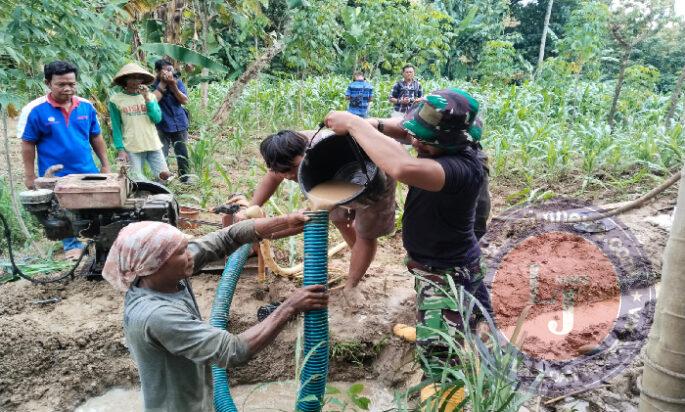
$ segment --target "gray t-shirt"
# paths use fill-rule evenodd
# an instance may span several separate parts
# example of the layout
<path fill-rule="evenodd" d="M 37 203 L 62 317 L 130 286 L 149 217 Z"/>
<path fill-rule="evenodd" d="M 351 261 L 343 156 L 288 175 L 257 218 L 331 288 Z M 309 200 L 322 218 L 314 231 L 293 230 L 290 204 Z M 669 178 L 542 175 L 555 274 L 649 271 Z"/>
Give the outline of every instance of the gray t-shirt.
<path fill-rule="evenodd" d="M 223 368 L 243 364 L 249 360 L 248 345 L 240 338 L 203 322 L 189 281 L 185 280 L 180 283 L 178 293 L 163 293 L 133 285 L 126 293 L 124 315 L 124 332 L 132 355 L 138 367 L 144 400 L 145 411 L 212 411 L 211 365 L 215 364 Z M 193 256 L 196 273 L 207 263 L 227 255 L 243 244 L 257 240 L 253 221 L 245 221 L 190 242 L 188 246 Z"/>

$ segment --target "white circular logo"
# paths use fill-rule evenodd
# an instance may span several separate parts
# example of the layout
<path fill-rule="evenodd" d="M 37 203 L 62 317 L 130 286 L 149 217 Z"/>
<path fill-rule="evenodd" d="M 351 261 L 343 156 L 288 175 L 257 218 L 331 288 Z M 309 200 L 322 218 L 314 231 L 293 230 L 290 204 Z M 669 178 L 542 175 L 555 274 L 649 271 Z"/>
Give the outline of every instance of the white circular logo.
<path fill-rule="evenodd" d="M 53 116 L 49 116 L 47 120 L 50 122 L 55 122 L 55 118 Z"/>

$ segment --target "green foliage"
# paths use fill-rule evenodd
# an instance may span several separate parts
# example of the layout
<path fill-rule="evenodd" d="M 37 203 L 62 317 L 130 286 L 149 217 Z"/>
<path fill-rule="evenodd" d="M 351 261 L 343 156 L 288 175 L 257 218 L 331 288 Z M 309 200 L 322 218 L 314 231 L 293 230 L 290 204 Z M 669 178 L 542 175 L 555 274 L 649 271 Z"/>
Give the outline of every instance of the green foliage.
<path fill-rule="evenodd" d="M 671 23 L 663 25 L 657 34 L 646 39 L 638 50 L 636 50 L 634 59 L 641 61 L 645 65 L 650 65 L 656 67 L 660 71 L 661 75 L 658 85 L 658 89 L 663 92 L 670 92 L 673 88 L 680 73 L 685 64 L 685 24 L 685 18 L 680 16 Z"/>
<path fill-rule="evenodd" d="M 506 27 L 514 23 L 509 17 L 510 9 L 508 0 L 443 0 L 438 3 L 454 21 L 455 27 L 451 42 L 447 64 L 443 73 L 447 78 L 465 78 L 470 75 L 479 61 L 483 46 L 487 41 L 496 40 L 504 40 L 511 41 L 517 39 L 517 34 L 505 35 Z"/>
<path fill-rule="evenodd" d="M 660 74 L 659 70 L 652 66 L 634 65 L 627 68 L 625 72 L 625 82 L 627 87 L 636 90 L 645 92 L 653 92 L 660 79 Z"/>
<path fill-rule="evenodd" d="M 458 86 L 472 93 L 482 104 L 481 114 L 485 122 L 483 144 L 489 155 L 493 175 L 522 180 L 532 188 L 539 187 L 565 176 L 598 184 L 607 184 L 606 179 L 599 180 L 598 176 L 620 177 L 640 170 L 665 172 L 681 164 L 685 137 L 681 128 L 664 129 L 661 120 L 669 97 L 651 92 L 638 85 L 633 89 L 641 93 L 634 98 L 630 92 L 621 100 L 617 116 L 618 122 L 613 132 L 607 126 L 605 118 L 613 89 L 611 84 L 576 79 L 569 67 L 571 63 L 556 58 L 557 65 L 547 64 L 541 81 L 507 86 L 496 83 L 481 85 L 445 80 L 422 80 L 424 90 L 428 91 L 449 86 Z M 329 110 L 345 110 L 344 91 L 350 79 L 342 76 L 312 77 L 305 80 L 281 80 L 264 76 L 261 80 L 249 84 L 230 117 L 231 131 L 215 150 L 234 163 L 224 164 L 229 170 L 232 166 L 253 170 L 240 181 L 234 190 L 250 192 L 248 187 L 262 174 L 260 158 L 244 155 L 255 148 L 265 135 L 286 128 L 304 130 L 314 130 Z M 387 100 L 394 78 L 371 78 L 376 97 L 369 114 L 374 117 L 387 117 L 392 109 Z M 189 106 L 196 123 L 208 122 L 207 115 L 219 101 L 212 96 L 222 96 L 230 84 L 213 84 L 209 89 L 210 105 L 207 111 L 199 109 L 199 92 L 191 89 Z M 290 202 L 288 193 L 283 192 L 277 203 L 284 206 Z M 561 76 L 554 68 L 567 66 L 567 77 Z"/>
<path fill-rule="evenodd" d="M 229 71 L 226 67 L 210 58 L 199 53 L 181 46 L 165 43 L 148 43 L 141 46 L 140 49 L 154 54 L 158 57 L 168 56 L 177 61 L 198 66 L 201 68 L 205 68 L 223 73 Z M 148 56 L 148 60 L 152 60 Z"/>
<path fill-rule="evenodd" d="M 468 327 L 463 330 L 457 330 L 456 336 L 447 335 L 443 330 L 432 329 L 431 334 L 440 337 L 441 344 L 445 346 L 450 357 L 440 365 L 431 364 L 431 369 L 440 376 L 435 383 L 439 389 L 437 393 L 419 405 L 420 410 L 439 412 L 442 408 L 437 401 L 444 395 L 450 396 L 456 393 L 458 389 L 464 388 L 465 398 L 455 410 L 460 410 L 463 406 L 468 405 L 468 410 L 475 412 L 508 411 L 515 412 L 533 395 L 519 389 L 515 375 L 520 361 L 518 352 L 512 344 L 500 342 L 497 337 L 498 331 L 492 320 L 487 320 L 489 338 L 485 344 L 477 332 Z M 473 296 L 449 279 L 449 286 L 443 292 L 462 319 L 470 319 L 473 314 L 483 314 L 488 318 Z M 418 385 L 396 395 L 397 411 L 408 411 L 408 400 L 423 388 L 434 382 L 424 381 Z M 428 365 L 428 360 L 417 351 L 419 362 L 423 365 Z"/>
<path fill-rule="evenodd" d="M 345 393 L 347 399 L 344 399 L 343 394 L 339 389 L 331 385 L 327 385 L 326 388 L 324 404 L 331 408 L 335 408 L 334 410 L 344 411 L 350 409 L 355 412 L 358 408 L 362 410 L 368 410 L 371 403 L 370 399 L 362 395 L 365 386 L 361 383 L 354 383 L 349 387 Z"/>
<path fill-rule="evenodd" d="M 0 19 L 0 94 L 7 94 L 18 97 L 18 101 L 25 102 L 37 95 L 43 94 L 43 65 L 57 59 L 70 61 L 78 66 L 80 70 L 79 82 L 81 94 L 103 100 L 107 92 L 109 81 L 126 59 L 127 47 L 122 41 L 124 32 L 116 20 L 122 17 L 122 11 L 116 5 L 106 1 L 98 0 L 89 2 L 82 0 L 50 0 L 19 2 L 11 0 L 2 5 L 4 10 L 13 10 Z"/>
<path fill-rule="evenodd" d="M 317 0 L 295 12 L 292 19 L 292 28 L 285 51 L 277 61 L 283 61 L 284 70 L 297 72 L 301 75 L 315 73 L 331 72 L 335 71 L 334 63 L 340 52 L 338 44 L 338 38 L 341 28 L 337 18 L 344 7 L 338 0 Z"/>
<path fill-rule="evenodd" d="M 515 43 L 516 50 L 529 62 L 533 64 L 537 61 L 546 11 L 549 0 L 538 0 L 533 2 L 518 0 L 513 0 L 511 7 L 512 19 L 517 23 L 510 25 L 507 31 L 511 33 L 518 33 L 519 37 Z M 581 0 L 554 0 L 548 31 L 548 36 L 545 48 L 545 56 L 553 57 L 557 55 L 556 41 L 574 33 L 569 31 L 567 25 L 572 15 L 577 9 Z"/>
<path fill-rule="evenodd" d="M 360 367 L 369 364 L 376 358 L 387 343 L 387 339 L 383 339 L 376 343 L 367 342 L 351 341 L 334 342 L 332 345 L 330 355 L 331 359 L 341 362 L 347 362 Z"/>
<path fill-rule="evenodd" d="M 12 244 L 16 249 L 26 244 L 29 240 L 20 228 L 18 219 L 12 206 L 12 200 L 8 184 L 3 176 L 0 180 L 0 212 L 8 222 L 10 231 L 12 238 Z M 25 223 L 31 235 L 38 235 L 40 231 L 38 223 L 32 215 L 21 208 L 21 216 Z M 5 228 L 0 223 L 0 231 L 0 251 L 7 251 L 7 245 L 4 233 Z"/>
<path fill-rule="evenodd" d="M 561 57 L 573 64 L 571 71 L 577 75 L 583 73 L 586 77 L 597 80 L 601 72 L 601 59 L 607 53 L 606 48 L 609 37 L 609 7 L 601 1 L 583 1 L 580 6 L 572 12 L 564 29 L 565 36 L 558 43 L 558 48 Z"/>
<path fill-rule="evenodd" d="M 362 0 L 354 2 L 354 6 L 345 6 L 338 2 L 326 0 L 316 0 L 293 16 L 293 30 L 283 57 L 283 61 L 287 69 L 296 70 L 300 75 L 332 72 L 348 75 L 358 69 L 370 74 L 385 73 L 398 73 L 403 65 L 410 62 L 437 76 L 442 72 L 449 49 L 452 33 L 451 17 L 430 3 L 389 0 Z"/>
<path fill-rule="evenodd" d="M 478 70 L 481 80 L 487 83 L 497 82 L 506 84 L 512 81 L 517 70 L 515 62 L 516 54 L 513 43 L 506 41 L 493 40 L 486 42 L 480 62 L 478 66 Z"/>

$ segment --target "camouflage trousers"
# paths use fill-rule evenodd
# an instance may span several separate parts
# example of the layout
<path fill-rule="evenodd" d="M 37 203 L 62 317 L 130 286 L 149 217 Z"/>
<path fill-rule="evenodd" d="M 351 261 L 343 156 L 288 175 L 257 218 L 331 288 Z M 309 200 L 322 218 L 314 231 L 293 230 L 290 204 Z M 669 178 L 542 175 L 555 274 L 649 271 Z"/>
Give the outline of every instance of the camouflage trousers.
<path fill-rule="evenodd" d="M 465 322 L 457 306 L 458 297 L 452 296 L 451 289 L 448 281 L 448 277 L 452 278 L 456 287 L 462 287 L 477 299 L 487 312 L 492 316 L 492 309 L 489 295 L 484 283 L 480 267 L 476 264 L 468 267 L 458 267 L 443 271 L 435 271 L 430 272 L 416 268 L 410 268 L 410 272 L 417 276 L 415 286 L 417 294 L 417 314 L 416 341 L 418 354 L 426 376 L 434 380 L 438 380 L 444 366 L 453 366 L 459 363 L 459 359 L 450 351 L 447 339 L 461 341 L 458 331 L 463 331 L 466 322 L 474 330 L 476 323 L 484 318 L 481 310 L 476 306 L 470 319 Z"/>

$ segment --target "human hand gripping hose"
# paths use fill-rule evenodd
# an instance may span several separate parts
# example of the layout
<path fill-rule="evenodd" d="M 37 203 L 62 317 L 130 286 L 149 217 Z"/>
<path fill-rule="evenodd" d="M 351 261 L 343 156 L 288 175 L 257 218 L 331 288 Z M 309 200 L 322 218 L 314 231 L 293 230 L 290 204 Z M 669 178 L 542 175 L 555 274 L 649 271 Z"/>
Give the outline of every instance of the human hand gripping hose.
<path fill-rule="evenodd" d="M 296 410 L 304 412 L 317 412 L 321 411 L 328 373 L 329 351 L 328 309 L 322 309 L 304 312 L 304 363 L 302 367 Z M 328 285 L 327 255 L 328 241 L 328 211 L 320 210 L 305 213 L 309 218 L 304 227 L 304 277 L 303 286 L 316 285 Z"/>

